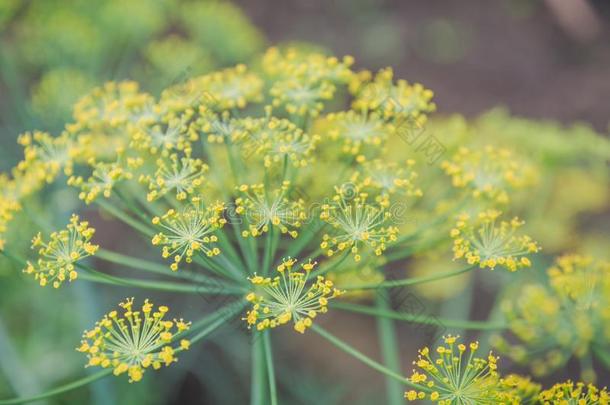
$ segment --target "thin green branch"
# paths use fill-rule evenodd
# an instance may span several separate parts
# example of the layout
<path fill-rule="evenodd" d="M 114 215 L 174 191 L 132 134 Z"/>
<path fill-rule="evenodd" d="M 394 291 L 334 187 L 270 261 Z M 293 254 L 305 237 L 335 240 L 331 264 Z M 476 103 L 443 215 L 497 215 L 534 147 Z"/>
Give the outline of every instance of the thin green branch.
<path fill-rule="evenodd" d="M 271 405 L 278 405 L 277 392 L 276 381 L 273 360 L 271 344 L 270 339 L 270 334 L 269 330 L 265 330 L 267 331 L 262 332 L 263 346 L 266 361 L 267 369 L 267 377 L 269 385 L 270 399 Z"/>
<path fill-rule="evenodd" d="M 387 368 L 397 374 L 403 375 L 400 368 L 400 354 L 398 346 L 394 322 L 392 318 L 380 316 L 376 318 L 378 337 L 383 363 Z M 386 376 L 386 392 L 388 405 L 402 405 L 404 401 L 402 387 L 396 380 Z M 375 297 L 377 310 L 385 311 L 390 309 L 389 295 L 387 290 L 379 290 Z"/>
<path fill-rule="evenodd" d="M 183 283 L 160 282 L 154 281 L 124 278 L 114 276 L 103 273 L 83 264 L 77 263 L 77 266 L 87 272 L 79 277 L 89 281 L 112 285 L 127 287 L 133 287 L 161 291 L 191 293 L 217 295 L 239 295 L 244 294 L 246 290 L 238 287 L 228 286 L 208 286 L 203 284 L 195 285 L 191 285 Z"/>
<path fill-rule="evenodd" d="M 382 317 L 406 322 L 442 326 L 450 328 L 459 328 L 469 330 L 488 330 L 493 331 L 506 329 L 507 325 L 500 323 L 494 323 L 483 321 L 466 321 L 440 318 L 433 316 L 427 316 L 398 312 L 387 309 L 376 308 L 355 304 L 335 302 L 328 304 L 333 308 L 341 310 L 370 315 L 376 317 Z"/>
<path fill-rule="evenodd" d="M 262 341 L 257 333 L 252 333 L 251 338 L 252 339 L 251 346 L 251 396 L 250 401 L 251 405 L 265 405 L 265 395 L 263 389 L 265 382 L 265 364 L 266 360 L 264 356 Z"/>
<path fill-rule="evenodd" d="M 82 387 L 109 375 L 112 373 L 112 369 L 107 369 L 91 375 L 56 388 L 35 396 L 1 400 L 0 401 L 0 405 L 8 405 L 21 404 L 35 401 L 59 395 L 66 392 Z"/>
<path fill-rule="evenodd" d="M 426 391 L 426 389 L 409 381 L 408 379 L 382 365 L 355 349 L 314 323 L 310 328 L 313 330 L 337 347 L 372 368 L 391 378 L 395 379 L 403 384 L 420 391 Z"/>
<path fill-rule="evenodd" d="M 439 280 L 459 275 L 473 270 L 477 266 L 470 266 L 462 269 L 439 273 L 429 276 L 416 277 L 399 280 L 386 281 L 381 283 L 359 284 L 340 286 L 341 289 L 346 290 L 367 290 L 385 288 L 390 288 L 420 284 Z"/>

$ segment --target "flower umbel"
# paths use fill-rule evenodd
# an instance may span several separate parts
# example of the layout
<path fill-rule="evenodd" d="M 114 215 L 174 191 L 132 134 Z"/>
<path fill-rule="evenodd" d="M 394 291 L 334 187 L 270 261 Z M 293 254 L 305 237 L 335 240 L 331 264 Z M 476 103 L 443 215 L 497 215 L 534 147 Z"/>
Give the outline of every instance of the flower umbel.
<path fill-rule="evenodd" d="M 359 194 L 350 201 L 343 190 L 337 188 L 337 194 L 333 199 L 332 203 L 323 205 L 320 218 L 330 224 L 334 229 L 333 234 L 324 234 L 321 246 L 330 257 L 338 251 L 350 250 L 356 262 L 361 260 L 361 245 L 370 246 L 378 257 L 386 248 L 388 242 L 396 241 L 397 227 L 389 225 L 391 214 L 380 205 L 371 204 L 366 201 L 367 195 L 363 193 Z"/>
<path fill-rule="evenodd" d="M 157 169 L 153 177 L 144 177 L 140 180 L 147 182 L 150 190 L 147 196 L 148 201 L 152 201 L 164 195 L 175 189 L 176 200 L 185 200 L 189 194 L 191 194 L 202 184 L 205 179 L 204 174 L 208 170 L 208 166 L 199 159 L 195 159 L 188 157 L 179 158 L 176 154 L 171 154 L 169 160 L 160 158 L 157 162 Z"/>
<path fill-rule="evenodd" d="M 493 270 L 498 264 L 513 272 L 520 268 L 530 266 L 532 262 L 525 256 L 531 253 L 536 253 L 540 248 L 528 235 L 517 235 L 516 231 L 522 226 L 524 222 L 515 217 L 510 221 L 496 221 L 502 212 L 495 210 L 487 210 L 478 214 L 474 219 L 467 214 L 461 214 L 458 218 L 455 228 L 451 230 L 451 236 L 454 240 L 453 250 L 455 259 L 465 258 L 470 265 L 478 264 L 482 268 L 488 267 Z"/>
<path fill-rule="evenodd" d="M 243 196 L 236 199 L 236 212 L 241 215 L 245 215 L 248 225 L 248 229 L 242 232 L 242 236 L 246 237 L 251 236 L 255 237 L 268 232 L 271 226 L 275 226 L 279 228 L 282 233 L 288 233 L 295 239 L 298 235 L 297 230 L 302 224 L 306 217 L 304 209 L 304 203 L 302 199 L 292 200 L 287 196 L 290 189 L 290 182 L 284 181 L 280 187 L 272 191 L 267 190 L 263 184 L 247 185 L 241 185 L 238 189 Z"/>
<path fill-rule="evenodd" d="M 189 329 L 190 325 L 181 319 L 172 321 L 164 319 L 169 309 L 165 306 L 159 306 L 155 312 L 153 304 L 146 300 L 139 311 L 133 308 L 133 298 L 129 298 L 119 304 L 123 311 L 122 315 L 114 310 L 105 315 L 91 330 L 84 332 L 81 345 L 77 350 L 87 354 L 89 361 L 87 366 L 99 366 L 103 368 L 113 368 L 113 374 L 117 376 L 127 372 L 129 377 L 129 382 L 137 382 L 141 380 L 146 369 L 150 367 L 156 370 L 163 365 L 168 366 L 177 361 L 175 354 L 178 350 L 185 350 L 189 348 L 189 341 L 182 339 L 179 344 L 180 349 L 171 346 L 177 335 Z"/>
<path fill-rule="evenodd" d="M 499 149 L 488 145 L 482 150 L 471 150 L 462 146 L 453 157 L 451 161 L 443 161 L 442 167 L 447 175 L 452 176 L 453 186 L 461 188 L 470 188 L 474 197 L 484 197 L 499 203 L 507 203 L 511 192 L 526 185 L 531 182 L 533 174 L 532 169 L 515 159 L 511 151 L 507 149 Z"/>
<path fill-rule="evenodd" d="M 547 405 L 555 404 L 566 405 L 606 405 L 610 404 L 610 394 L 605 388 L 600 389 L 591 384 L 587 385 L 581 382 L 575 383 L 569 380 L 555 385 L 553 387 L 540 393 L 539 398 L 542 404 Z"/>
<path fill-rule="evenodd" d="M 292 321 L 296 331 L 303 334 L 306 329 L 312 325 L 313 321 L 318 314 L 327 312 L 328 301 L 342 294 L 342 291 L 335 288 L 333 282 L 318 275 L 313 282 L 308 282 L 309 276 L 316 263 L 309 262 L 301 265 L 300 271 L 293 269 L 297 259 L 286 258 L 277 268 L 279 275 L 272 278 L 255 275 L 248 280 L 256 287 L 254 291 L 248 294 L 246 299 L 252 303 L 252 307 L 244 319 L 249 327 L 255 324 L 258 331 L 270 328 L 274 328 Z"/>
<path fill-rule="evenodd" d="M 191 263 L 194 254 L 199 251 L 210 257 L 220 254 L 220 249 L 213 245 L 219 240 L 215 232 L 227 222 L 222 216 L 224 205 L 220 202 L 207 207 L 200 198 L 193 198 L 192 203 L 181 212 L 171 209 L 161 217 L 154 217 L 152 223 L 162 228 L 161 232 L 157 233 L 152 240 L 152 245 L 162 245 L 162 256 L 166 258 L 173 257 L 174 261 L 170 267 L 174 271 L 178 270 L 179 263 L 183 261 Z"/>
<path fill-rule="evenodd" d="M 41 286 L 46 286 L 50 281 L 54 288 L 58 288 L 65 280 L 72 281 L 79 277 L 74 264 L 98 251 L 98 246 L 89 242 L 95 231 L 87 221 L 80 221 L 78 215 L 72 215 L 70 222 L 65 229 L 51 234 L 48 243 L 43 240 L 40 232 L 32 239 L 32 249 L 38 249 L 39 258 L 35 264 L 28 261 L 24 273 L 33 274 L 36 280 L 38 280 Z"/>
<path fill-rule="evenodd" d="M 479 345 L 477 341 L 467 345 L 455 343 L 459 337 L 450 336 L 444 337 L 444 341 L 447 346 L 440 346 L 436 348 L 437 357 L 432 360 L 429 348 L 425 347 L 419 351 L 418 360 L 414 362 L 423 373 L 414 370 L 412 375 L 409 379 L 412 383 L 420 385 L 424 390 L 420 391 L 412 390 L 406 392 L 405 396 L 409 401 L 427 399 L 440 404 L 498 404 L 499 382 L 497 371 L 497 358 L 490 352 L 486 359 L 475 357 Z"/>

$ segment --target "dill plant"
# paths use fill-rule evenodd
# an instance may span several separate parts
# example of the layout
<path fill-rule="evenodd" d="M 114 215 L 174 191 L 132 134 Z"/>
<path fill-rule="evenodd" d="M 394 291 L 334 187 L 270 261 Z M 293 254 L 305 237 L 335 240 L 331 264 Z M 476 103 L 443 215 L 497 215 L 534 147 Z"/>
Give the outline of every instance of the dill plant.
<path fill-rule="evenodd" d="M 170 308 L 145 300 L 139 309 L 129 297 L 89 329 L 77 349 L 87 355 L 86 365 L 102 371 L 32 398 L 0 400 L 0 404 L 19 403 L 61 394 L 111 374 L 138 383 L 147 371 L 173 365 L 182 353 L 213 332 L 235 321 L 244 323 L 252 335 L 252 404 L 279 402 L 273 338 L 278 328 L 290 333 L 314 333 L 386 377 L 388 403 L 424 399 L 443 404 L 508 403 L 546 403 L 559 397 L 575 403 L 608 404 L 606 389 L 565 382 L 545 391 L 526 376 L 504 374 L 494 353 L 478 357 L 479 342 L 459 343 L 456 335 L 447 335 L 436 349 L 422 348 L 409 378 L 398 362 L 395 321 L 431 322 L 392 308 L 386 300 L 389 290 L 414 287 L 487 269 L 506 272 L 507 278 L 528 270 L 541 246 L 523 230 L 524 221 L 511 214 L 520 196 L 535 184 L 537 161 L 522 164 L 522 156 L 502 146 L 459 147 L 432 164 L 400 141 L 402 131 L 423 127 L 435 109 L 432 91 L 419 84 L 395 79 L 392 69 L 355 71 L 353 57 L 338 58 L 315 52 L 270 48 L 253 68 L 242 65 L 191 78 L 164 89 L 157 98 L 141 90 L 136 82 L 111 82 L 95 89 L 75 104 L 72 119 L 57 137 L 41 131 L 20 136 L 25 155 L 9 176 L 0 177 L 0 251 L 41 284 L 61 291 L 70 283 L 97 283 L 128 290 L 128 296 L 145 291 L 223 297 L 221 307 L 193 322 L 165 317 Z M 533 336 L 545 318 L 530 311 L 555 311 L 563 305 L 586 313 L 585 320 L 597 327 L 607 318 L 608 264 L 575 257 L 561 259 L 549 272 L 551 291 L 522 301 L 501 320 L 438 319 L 455 330 L 512 331 L 533 348 L 543 336 L 553 336 L 561 350 L 568 346 L 578 356 L 595 354 L 608 361 L 607 331 L 585 325 L 570 343 L 548 328 Z M 89 223 L 74 215 L 66 229 L 51 230 L 49 243 L 36 234 L 27 258 L 4 241 L 15 215 L 26 208 L 27 197 L 43 191 L 50 184 L 63 184 L 75 190 L 84 207 L 81 217 L 97 209 L 130 227 L 167 261 L 161 263 L 152 256 L 134 257 L 106 249 Z M 318 321 L 330 312 L 350 311 L 375 317 L 384 361 L 376 361 L 320 326 Z M 441 250 L 461 268 L 404 278 L 388 277 L 391 269 L 422 253 Z M 156 279 L 110 274 L 97 267 L 104 262 L 120 264 L 143 273 L 155 273 Z M 405 204 L 409 212 L 421 214 L 422 222 L 405 222 Z M 344 111 L 336 111 L 343 92 L 350 96 Z M 536 305 L 541 300 L 556 300 L 547 305 Z M 592 371 L 583 377 L 593 381 Z"/>

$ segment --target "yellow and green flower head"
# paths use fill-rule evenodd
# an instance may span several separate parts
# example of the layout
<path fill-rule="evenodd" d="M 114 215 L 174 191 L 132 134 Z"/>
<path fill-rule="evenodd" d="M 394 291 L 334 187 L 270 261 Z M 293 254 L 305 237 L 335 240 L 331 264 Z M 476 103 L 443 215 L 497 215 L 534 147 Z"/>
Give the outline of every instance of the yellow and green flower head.
<path fill-rule="evenodd" d="M 190 344 L 188 340 L 183 339 L 177 344 L 178 336 L 189 329 L 190 324 L 181 319 L 168 320 L 164 318 L 169 310 L 167 306 L 160 306 L 155 310 L 154 305 L 146 299 L 141 308 L 134 308 L 134 298 L 129 298 L 119 304 L 121 313 L 115 310 L 111 311 L 98 321 L 93 329 L 84 332 L 81 346 L 76 349 L 80 352 L 86 353 L 88 358 L 87 367 L 93 367 L 112 368 L 115 376 L 127 373 L 130 382 L 137 382 L 141 380 L 146 369 L 151 368 L 157 370 L 163 366 L 168 366 L 177 361 L 176 356 L 177 352 L 188 349 Z"/>
<path fill-rule="evenodd" d="M 32 240 L 32 249 L 37 250 L 39 259 L 34 263 L 28 261 L 24 272 L 34 276 L 42 287 L 50 283 L 58 289 L 65 280 L 72 281 L 77 278 L 76 263 L 83 259 L 96 253 L 99 247 L 90 242 L 95 230 L 89 226 L 88 221 L 80 221 L 78 215 L 72 215 L 66 229 L 52 233 L 47 243 L 39 232 Z"/>
<path fill-rule="evenodd" d="M 381 115 L 384 119 L 402 119 L 398 123 L 402 125 L 406 122 L 411 122 L 418 125 L 423 125 L 426 120 L 426 114 L 436 110 L 436 105 L 431 101 L 433 97 L 433 92 L 418 83 L 412 85 L 404 80 L 398 80 L 395 85 L 393 78 L 393 70 L 389 67 L 378 72 L 373 81 L 363 83 L 356 91 L 356 97 L 352 104 L 353 109 L 361 111 L 374 111 Z"/>
<path fill-rule="evenodd" d="M 193 114 L 192 110 L 177 116 L 173 114 L 168 114 L 163 116 L 158 120 L 147 122 L 143 122 L 133 128 L 131 138 L 131 146 L 149 152 L 153 155 L 160 154 L 166 157 L 171 153 L 182 152 L 189 155 L 192 151 L 191 143 L 198 140 L 198 136 L 196 130 L 188 123 Z"/>
<path fill-rule="evenodd" d="M 242 137 L 234 136 L 234 141 L 239 142 L 242 152 L 246 158 L 261 156 L 265 167 L 281 166 L 289 163 L 295 167 L 303 167 L 309 164 L 313 157 L 319 137 L 315 135 L 308 135 L 294 123 L 286 119 L 281 119 L 271 116 L 271 109 L 267 107 L 265 118 L 251 120 L 245 119 L 240 123 L 244 131 L 239 131 L 235 134 Z"/>
<path fill-rule="evenodd" d="M 90 176 L 86 179 L 81 176 L 71 176 L 68 180 L 67 184 L 76 187 L 80 189 L 79 198 L 88 204 L 96 200 L 100 194 L 105 198 L 109 198 L 115 185 L 122 180 L 127 180 L 133 178 L 133 173 L 127 169 L 123 163 L 119 160 L 112 162 L 95 162 L 92 158 L 89 163 L 93 170 Z"/>
<path fill-rule="evenodd" d="M 241 233 L 245 237 L 257 237 L 269 231 L 271 227 L 277 227 L 281 233 L 288 234 L 294 238 L 298 237 L 298 231 L 306 217 L 303 200 L 290 198 L 291 183 L 285 180 L 278 188 L 269 190 L 264 184 L 242 185 L 238 187 L 239 197 L 235 200 L 237 213 L 245 218 L 247 228 Z"/>
<path fill-rule="evenodd" d="M 360 113 L 353 110 L 350 110 L 345 112 L 331 113 L 325 116 L 318 125 L 323 127 L 324 131 L 323 135 L 326 142 L 334 143 L 339 142 L 343 153 L 356 156 L 374 156 L 378 154 L 387 139 L 392 133 L 392 129 L 377 113 Z"/>
<path fill-rule="evenodd" d="M 429 348 L 425 347 L 419 351 L 418 360 L 413 363 L 422 371 L 414 370 L 409 380 L 412 384 L 417 384 L 421 389 L 408 390 L 404 396 L 410 401 L 428 399 L 433 402 L 443 405 L 458 404 L 498 404 L 499 395 L 502 391 L 497 370 L 497 359 L 490 351 L 486 358 L 476 357 L 479 346 L 479 342 L 473 342 L 468 345 L 455 343 L 459 337 L 449 335 L 443 339 L 445 344 L 436 348 L 436 354 L 431 354 Z"/>
<path fill-rule="evenodd" d="M 564 366 L 573 356 L 580 360 L 582 378 L 586 381 L 594 381 L 596 376 L 590 362 L 593 346 L 597 345 L 603 350 L 609 349 L 610 330 L 610 263 L 576 255 L 568 255 L 558 258 L 555 264 L 548 270 L 549 286 L 538 283 L 531 283 L 511 292 L 502 304 L 502 309 L 509 323 L 511 332 L 521 341 L 515 345 L 500 336 L 494 336 L 494 346 L 517 362 L 529 365 L 535 377 L 545 375 Z M 534 358 L 531 353 L 537 354 Z"/>
<path fill-rule="evenodd" d="M 367 193 L 363 193 L 348 187 L 335 189 L 337 193 L 329 204 L 322 204 L 320 218 L 332 226 L 332 232 L 324 234 L 321 248 L 325 250 L 329 257 L 338 252 L 346 251 L 351 252 L 355 261 L 360 261 L 363 246 L 369 248 L 379 257 L 390 243 L 397 239 L 398 229 L 391 224 L 392 215 L 380 204 L 367 202 Z"/>
<path fill-rule="evenodd" d="M 50 183 L 62 172 L 67 175 L 71 175 L 73 170 L 73 160 L 79 151 L 77 143 L 72 136 L 64 131 L 59 137 L 54 137 L 45 132 L 35 131 L 33 133 L 27 132 L 19 136 L 19 142 L 24 148 L 24 160 L 17 166 L 21 170 L 31 170 L 32 173 L 37 173 Z"/>
<path fill-rule="evenodd" d="M 411 159 L 401 163 L 378 159 L 370 161 L 366 161 L 359 166 L 359 171 L 355 173 L 351 181 L 359 185 L 359 189 L 370 190 L 372 195 L 376 195 L 377 201 L 389 201 L 388 197 L 396 195 L 407 197 L 422 197 L 423 191 L 416 186 L 417 173 L 413 168 L 415 161 Z"/>
<path fill-rule="evenodd" d="M 156 246 L 162 246 L 162 256 L 167 259 L 173 259 L 170 269 L 176 272 L 181 262 L 192 263 L 194 254 L 201 251 L 209 258 L 220 254 L 220 249 L 215 245 L 218 241 L 217 231 L 225 225 L 227 221 L 222 215 L 224 211 L 224 206 L 221 202 L 207 205 L 198 197 L 194 197 L 189 205 L 181 211 L 170 209 L 162 216 L 153 218 L 152 223 L 161 229 L 152 239 L 152 244 Z"/>
<path fill-rule="evenodd" d="M 140 92 L 138 83 L 130 81 L 122 82 L 108 82 L 101 86 L 94 89 L 87 95 L 77 102 L 73 110 L 74 123 L 68 125 L 67 129 L 71 132 L 96 132 L 112 134 L 129 124 L 135 124 L 142 121 L 146 122 L 154 118 L 154 99 L 150 94 Z"/>
<path fill-rule="evenodd" d="M 586 385 L 581 382 L 575 383 L 569 380 L 565 382 L 556 384 L 552 388 L 545 390 L 540 393 L 538 398 L 541 404 L 546 405 L 606 405 L 610 404 L 610 393 L 604 388 L 600 389 L 591 384 Z"/>
<path fill-rule="evenodd" d="M 301 54 L 297 50 L 292 49 L 282 52 L 276 48 L 272 48 L 264 55 L 262 65 L 266 73 L 275 80 L 269 92 L 273 99 L 271 104 L 275 107 L 280 107 L 293 115 L 315 117 L 324 109 L 325 103 L 332 99 L 336 90 L 336 84 L 345 83 L 351 79 L 352 73 L 349 67 L 353 62 L 352 58 L 346 57 L 342 62 L 333 57 L 326 57 L 320 54 L 312 53 Z"/>
<path fill-rule="evenodd" d="M 340 60 L 333 56 L 327 56 L 318 52 L 310 52 L 306 50 L 302 50 L 292 47 L 282 50 L 276 47 L 272 47 L 267 50 L 262 59 L 263 71 L 273 79 L 287 79 L 293 77 L 314 81 L 321 81 L 325 80 L 331 83 L 348 83 L 353 77 L 354 73 L 350 68 L 354 62 L 353 57 L 347 56 Z"/>
<path fill-rule="evenodd" d="M 450 233 L 454 241 L 453 250 L 455 259 L 465 259 L 470 265 L 479 265 L 482 269 L 487 267 L 493 270 L 497 265 L 512 271 L 532 265 L 527 255 L 540 251 L 538 244 L 526 235 L 520 235 L 517 231 L 525 223 L 516 217 L 509 221 L 497 219 L 502 215 L 500 211 L 492 209 L 484 211 L 473 217 L 467 214 L 460 214 L 455 226 Z"/>
<path fill-rule="evenodd" d="M 294 269 L 297 259 L 285 258 L 276 270 L 280 274 L 272 278 L 255 275 L 249 278 L 254 287 L 253 291 L 248 294 L 246 298 L 253 305 L 244 318 L 249 327 L 254 326 L 259 331 L 280 326 L 292 322 L 295 331 L 302 333 L 313 324 L 313 320 L 320 314 L 328 312 L 328 301 L 342 294 L 342 291 L 335 288 L 333 282 L 319 275 L 310 281 L 310 274 L 317 264 L 311 261 L 301 265 L 299 269 Z"/>
<path fill-rule="evenodd" d="M 177 201 L 186 200 L 188 196 L 192 194 L 202 186 L 206 178 L 204 174 L 208 171 L 208 167 L 202 160 L 184 156 L 180 157 L 176 154 L 172 154 L 167 158 L 161 158 L 156 161 L 156 170 L 154 176 L 141 176 L 140 181 L 147 184 L 149 191 L 147 195 L 147 201 L 153 201 L 158 199 L 171 192 L 173 192 Z"/>
<path fill-rule="evenodd" d="M 538 396 L 541 390 L 541 385 L 532 381 L 531 378 L 515 374 L 511 374 L 500 379 L 500 391 L 498 395 L 499 399 L 504 403 L 514 405 L 535 403 L 535 400 Z"/>
<path fill-rule="evenodd" d="M 216 72 L 193 79 L 194 83 L 194 87 L 203 89 L 208 93 L 204 95 L 212 109 L 217 111 L 228 110 L 235 108 L 244 108 L 249 102 L 258 102 L 262 101 L 262 93 L 263 81 L 257 74 L 249 72 L 244 64 L 240 64 L 235 67 Z"/>
<path fill-rule="evenodd" d="M 501 149 L 488 145 L 481 149 L 474 150 L 461 146 L 450 161 L 444 161 L 441 166 L 447 175 L 451 176 L 453 185 L 458 188 L 464 188 L 472 190 L 472 195 L 476 198 L 485 198 L 493 202 L 504 204 L 509 202 L 511 193 L 532 183 L 534 178 L 533 169 L 524 163 L 515 159 L 513 152 L 507 149 Z"/>

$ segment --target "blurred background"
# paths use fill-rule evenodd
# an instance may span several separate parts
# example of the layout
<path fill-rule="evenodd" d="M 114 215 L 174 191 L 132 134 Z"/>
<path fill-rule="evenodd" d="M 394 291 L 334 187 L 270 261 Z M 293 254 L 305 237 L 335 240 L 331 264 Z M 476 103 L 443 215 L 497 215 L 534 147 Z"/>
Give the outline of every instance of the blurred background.
<path fill-rule="evenodd" d="M 583 126 L 608 136 L 610 120 L 610 1 L 546 0 L 451 1 L 315 0 L 285 1 L 257 0 L 226 2 L 163 0 L 106 0 L 100 1 L 0 0 L 0 170 L 7 171 L 22 158 L 16 139 L 22 131 L 39 129 L 58 134 L 71 115 L 71 105 L 91 88 L 107 80 L 132 79 L 141 83 L 142 88 L 155 94 L 184 77 L 251 60 L 269 45 L 311 43 L 336 55 L 353 54 L 357 67 L 373 70 L 393 65 L 396 77 L 421 83 L 434 91 L 439 115 L 459 113 L 473 119 L 494 107 L 503 106 L 516 115 L 568 124 L 581 121 Z M 115 301 L 115 297 L 83 285 L 63 292 L 38 289 L 7 261 L 0 263 L 0 397 L 30 394 L 82 374 L 82 356 L 73 351 L 80 331 Z M 181 365 L 179 374 L 169 370 L 134 386 L 114 379 L 45 403 L 114 403 L 117 397 L 124 403 L 243 403 L 247 397 L 248 351 L 227 353 L 220 341 L 247 339 L 246 334 L 225 332 L 206 345 L 199 345 Z M 280 385 L 297 387 L 284 395 L 296 404 L 308 404 L 314 391 L 318 403 L 373 403 L 383 391 L 383 378 L 311 335 L 295 336 L 291 332 L 290 347 L 277 354 L 277 363 L 291 364 L 307 358 L 302 367 L 279 371 Z M 343 313 L 321 321 L 367 355 L 378 357 L 374 320 Z M 595 190 L 604 196 L 564 214 L 569 221 L 576 212 L 595 207 L 596 215 L 585 220 L 602 235 L 608 222 L 608 183 L 603 180 Z M 411 326 L 401 326 L 402 363 L 408 372 L 415 351 L 428 337 Z M 50 190 L 38 212 L 63 212 L 67 218 L 73 208 L 60 190 Z M 485 279 L 478 281 L 481 293 L 472 307 L 472 317 L 486 317 L 490 304 Z M 19 226 L 24 247 L 40 224 L 23 217 Z M 444 310 L 425 290 L 421 299 L 427 314 Z M 183 305 L 195 312 L 202 297 L 189 297 Z M 577 376 L 568 368 L 548 381 Z M 491 132 L 503 130 L 504 120 L 493 126 L 480 125 Z M 533 137 L 548 126 L 533 126 L 529 134 Z M 42 216 L 37 222 L 65 222 Z M 118 231 L 100 229 L 102 237 Z M 570 244 L 560 239 L 557 251 Z M 601 169 L 607 182 L 607 160 Z M 607 252 L 606 239 L 597 250 Z M 584 175 L 571 180 L 581 185 Z"/>

